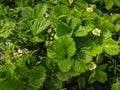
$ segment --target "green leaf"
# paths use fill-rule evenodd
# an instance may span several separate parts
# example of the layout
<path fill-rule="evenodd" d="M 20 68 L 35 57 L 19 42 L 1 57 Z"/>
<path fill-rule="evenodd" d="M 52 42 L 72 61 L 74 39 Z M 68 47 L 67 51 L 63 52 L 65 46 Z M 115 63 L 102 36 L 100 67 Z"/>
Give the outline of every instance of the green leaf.
<path fill-rule="evenodd" d="M 102 83 L 105 83 L 107 80 L 107 73 L 99 70 L 97 70 L 96 73 L 96 80 Z"/>
<path fill-rule="evenodd" d="M 56 75 L 57 78 L 62 81 L 68 81 L 68 80 L 71 76 L 67 73 L 69 72 L 58 72 Z"/>
<path fill-rule="evenodd" d="M 29 6 L 24 8 L 23 7 L 22 13 L 22 17 L 25 19 L 30 20 L 34 19 L 34 10 L 30 7 Z"/>
<path fill-rule="evenodd" d="M 75 3 L 81 8 L 82 8 L 86 9 L 88 5 L 85 1 L 81 0 L 75 0 Z"/>
<path fill-rule="evenodd" d="M 95 82 L 96 80 L 96 71 L 94 70 L 90 76 L 88 82 L 91 84 Z"/>
<path fill-rule="evenodd" d="M 68 57 L 68 58 L 73 56 L 74 55 L 76 50 L 75 46 L 75 42 L 74 42 L 73 38 L 67 36 L 63 36 L 61 37 L 60 37 L 54 42 L 52 44 L 47 50 L 47 55 L 51 58 L 56 58 L 54 57 L 60 58 L 64 58 Z"/>
<path fill-rule="evenodd" d="M 57 30 L 57 35 L 60 36 L 70 33 L 69 27 L 66 23 L 62 22 L 60 22 L 57 27 L 56 32 Z"/>
<path fill-rule="evenodd" d="M 102 83 L 105 83 L 107 80 L 108 79 L 107 76 L 106 72 L 100 70 L 97 70 L 93 71 L 89 78 L 89 83 L 95 83 L 93 82 L 98 81 Z"/>
<path fill-rule="evenodd" d="M 46 86 L 47 90 L 61 90 L 62 86 L 62 81 L 54 77 L 52 77 L 46 81 Z"/>
<path fill-rule="evenodd" d="M 78 77 L 77 82 L 77 83 L 79 87 L 80 90 L 82 88 L 85 87 L 86 83 L 86 81 L 85 77 Z"/>
<path fill-rule="evenodd" d="M 40 37 L 36 36 L 30 39 L 32 43 L 33 42 L 43 42 L 44 41 L 44 37 L 38 38 Z"/>
<path fill-rule="evenodd" d="M 41 85 L 42 87 L 44 80 L 45 82 L 46 74 L 46 69 L 42 66 L 36 66 L 38 67 L 34 67 L 30 72 L 28 78 L 29 76 L 28 84 L 27 82 L 28 86 L 32 87 L 32 89 L 36 89 L 34 90 L 41 88 Z"/>
<path fill-rule="evenodd" d="M 112 39 L 106 39 L 103 43 L 102 45 L 103 49 L 103 51 L 104 49 L 106 53 L 110 55 L 117 55 L 119 52 L 119 46 L 117 42 L 118 41 L 116 41 Z"/>
<path fill-rule="evenodd" d="M 85 47 L 86 48 L 82 48 L 77 54 L 78 59 L 85 63 L 88 63 L 92 61 L 92 57 L 91 50 L 90 49 Z"/>
<path fill-rule="evenodd" d="M 81 62 L 83 61 L 78 60 L 74 60 L 73 63 L 73 69 L 77 72 L 81 72 L 81 73 L 86 71 L 85 63 Z"/>
<path fill-rule="evenodd" d="M 17 90 L 19 87 L 19 90 L 23 90 L 23 82 L 17 79 L 13 78 L 8 78 L 10 79 L 7 79 L 1 82 L 0 80 L 0 90 Z"/>
<path fill-rule="evenodd" d="M 41 19 L 43 18 L 35 20 L 33 25 L 32 26 L 33 35 L 35 36 L 40 33 L 46 29 L 48 29 L 46 28 L 50 25 L 50 21 L 45 19 L 46 18 Z"/>
<path fill-rule="evenodd" d="M 114 22 L 118 19 L 120 18 L 120 15 L 118 14 L 114 14 L 110 16 L 113 16 L 111 17 L 111 21 Z"/>
<path fill-rule="evenodd" d="M 97 68 L 97 70 L 99 70 L 103 71 L 107 68 L 108 64 L 101 64 L 103 65 L 99 65 Z"/>
<path fill-rule="evenodd" d="M 58 65 L 60 69 L 62 72 L 66 72 L 70 70 L 72 66 L 72 61 L 70 59 L 66 59 L 64 60 L 60 60 L 58 63 Z"/>
<path fill-rule="evenodd" d="M 99 1 L 100 0 L 92 0 L 89 2 L 95 3 Z"/>
<path fill-rule="evenodd" d="M 68 15 L 70 11 L 69 8 L 63 5 L 57 5 L 54 9 L 54 13 L 55 15 L 60 17 L 64 15 Z"/>
<path fill-rule="evenodd" d="M 45 4 L 38 4 L 34 7 L 34 11 L 35 17 L 39 17 L 44 16 L 47 9 L 47 5 Z"/>
<path fill-rule="evenodd" d="M 120 81 L 115 82 L 117 83 L 112 84 L 112 86 L 111 90 L 120 90 Z"/>
<path fill-rule="evenodd" d="M 114 0 L 116 6 L 117 5 L 119 8 L 120 6 L 120 0 Z"/>
<path fill-rule="evenodd" d="M 74 33 L 74 35 L 78 37 L 85 36 L 91 31 L 92 31 L 93 27 L 92 25 L 87 25 L 89 26 L 79 26 L 79 27 Z"/>
<path fill-rule="evenodd" d="M 111 7 L 112 9 L 112 7 L 114 4 L 114 0 L 104 0 L 105 2 L 105 7 L 108 11 Z"/>
<path fill-rule="evenodd" d="M 96 45 L 95 43 L 93 44 L 92 45 L 92 53 L 91 51 L 92 56 L 95 56 L 101 53 L 102 53 L 102 47 L 100 45 Z"/>
<path fill-rule="evenodd" d="M 109 32 L 114 32 L 115 30 L 115 26 L 111 21 L 107 20 L 103 23 L 105 24 L 102 24 L 101 28 L 102 32 L 108 31 Z"/>
<path fill-rule="evenodd" d="M 120 30 L 120 24 L 118 22 L 115 26 L 116 33 L 117 32 L 119 32 Z"/>
<path fill-rule="evenodd" d="M 72 22 L 70 26 L 72 30 L 75 30 L 78 24 L 82 22 L 81 21 L 79 18 L 75 17 L 73 19 L 72 17 Z"/>
<path fill-rule="evenodd" d="M 15 72 L 17 77 L 22 78 L 26 77 L 28 72 L 28 68 L 24 65 L 18 64 L 16 64 Z M 17 61 L 17 63 L 18 63 L 18 62 Z"/>

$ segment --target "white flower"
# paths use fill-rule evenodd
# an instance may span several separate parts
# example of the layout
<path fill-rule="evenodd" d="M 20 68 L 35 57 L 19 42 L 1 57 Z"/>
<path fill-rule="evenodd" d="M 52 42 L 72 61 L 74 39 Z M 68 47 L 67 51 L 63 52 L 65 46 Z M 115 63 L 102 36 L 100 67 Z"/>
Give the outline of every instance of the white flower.
<path fill-rule="evenodd" d="M 21 54 L 23 51 L 20 49 L 18 49 L 18 54 Z"/>
<path fill-rule="evenodd" d="M 90 71 L 94 70 L 97 66 L 98 65 L 93 62 L 91 62 L 90 67 Z"/>
<path fill-rule="evenodd" d="M 88 7 L 87 10 L 87 12 L 93 12 L 93 8 L 92 7 Z"/>
<path fill-rule="evenodd" d="M 92 34 L 96 36 L 100 36 L 101 30 L 97 28 L 95 28 L 94 30 L 93 28 Z"/>
<path fill-rule="evenodd" d="M 72 4 L 74 0 L 69 0 L 69 3 Z"/>

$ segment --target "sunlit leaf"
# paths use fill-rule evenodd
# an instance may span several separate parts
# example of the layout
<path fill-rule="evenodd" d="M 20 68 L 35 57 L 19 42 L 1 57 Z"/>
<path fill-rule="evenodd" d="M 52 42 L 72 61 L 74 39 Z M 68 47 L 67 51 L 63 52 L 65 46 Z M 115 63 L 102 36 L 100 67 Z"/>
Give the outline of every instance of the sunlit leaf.
<path fill-rule="evenodd" d="M 117 55 L 119 52 L 119 47 L 117 41 L 116 41 L 112 39 L 108 39 L 104 41 L 102 45 L 103 49 L 103 51 L 104 49 L 106 53 L 112 55 Z"/>
<path fill-rule="evenodd" d="M 56 58 L 54 57 L 61 58 L 71 57 L 75 54 L 76 48 L 75 47 L 75 43 L 73 39 L 73 38 L 67 36 L 63 36 L 59 38 L 53 43 L 52 44 L 48 49 L 48 56 L 51 58 Z"/>
<path fill-rule="evenodd" d="M 114 5 L 114 0 L 103 0 L 105 1 L 105 5 L 106 9 L 110 10 L 109 9 Z"/>
<path fill-rule="evenodd" d="M 60 60 L 58 63 L 58 65 L 60 69 L 62 72 L 66 72 L 70 70 L 72 66 L 72 61 L 70 59 L 66 59 L 64 60 Z"/>
<path fill-rule="evenodd" d="M 40 33 L 46 29 L 48 29 L 46 28 L 50 25 L 50 21 L 45 19 L 46 18 L 41 19 L 43 18 L 35 20 L 34 24 L 32 26 L 33 35 L 36 35 Z"/>
<path fill-rule="evenodd" d="M 77 31 L 74 32 L 74 35 L 78 37 L 85 36 L 91 31 L 92 31 L 93 27 L 90 25 L 88 26 L 79 26 L 79 29 L 78 27 Z"/>

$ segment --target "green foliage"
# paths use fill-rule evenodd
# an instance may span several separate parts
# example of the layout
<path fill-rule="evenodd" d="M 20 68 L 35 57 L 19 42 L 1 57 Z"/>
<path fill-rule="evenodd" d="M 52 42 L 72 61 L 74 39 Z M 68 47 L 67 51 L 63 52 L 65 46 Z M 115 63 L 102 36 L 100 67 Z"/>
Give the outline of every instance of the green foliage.
<path fill-rule="evenodd" d="M 76 90 L 80 89 L 93 90 L 94 88 L 93 83 L 99 82 L 104 84 L 107 81 L 111 81 L 111 90 L 119 90 L 119 81 L 116 81 L 116 83 L 112 83 L 117 76 L 119 80 L 120 68 L 119 70 L 120 54 L 120 17 L 119 13 L 120 5 L 120 0 L 5 0 L 1 0 L 0 3 L 0 90 L 62 90 Z"/>
<path fill-rule="evenodd" d="M 93 71 L 89 78 L 89 83 L 94 83 L 96 81 L 100 81 L 98 82 L 105 83 L 107 80 L 107 75 L 104 71 L 98 70 L 94 71 Z"/>
<path fill-rule="evenodd" d="M 120 81 L 117 80 L 116 83 L 112 84 L 112 86 L 111 90 L 119 90 L 120 88 Z"/>
<path fill-rule="evenodd" d="M 62 85 L 62 81 L 61 81 L 54 77 L 51 77 L 48 81 L 47 79 L 46 86 L 47 90 L 57 90 L 61 89 Z"/>
<path fill-rule="evenodd" d="M 28 83 L 27 83 L 30 88 L 31 86 L 31 88 L 36 90 L 40 88 L 43 84 L 44 80 L 45 82 L 46 73 L 44 72 L 46 72 L 45 68 L 41 66 L 36 66 L 38 67 L 34 67 L 30 72 L 28 78 L 29 78 Z"/>
<path fill-rule="evenodd" d="M 106 9 L 110 10 L 109 9 L 114 5 L 114 0 L 110 0 L 109 2 L 109 0 L 105 0 L 105 5 Z"/>
<path fill-rule="evenodd" d="M 117 42 L 111 39 L 107 39 L 107 41 L 106 39 L 102 45 L 103 48 L 107 54 L 113 55 L 117 55 L 119 52 L 119 47 Z"/>
<path fill-rule="evenodd" d="M 64 59 L 66 60 L 62 60 L 58 62 L 58 65 L 60 69 L 62 72 L 66 72 L 70 70 L 72 66 L 72 61 L 71 63 L 70 59 Z"/>
<path fill-rule="evenodd" d="M 45 19 L 46 18 L 42 19 L 39 19 L 35 20 L 33 25 L 32 26 L 32 31 L 34 36 L 35 36 L 40 33 L 44 30 L 50 25 L 50 21 Z"/>
<path fill-rule="evenodd" d="M 75 47 L 75 43 L 73 39 L 73 38 L 67 36 L 64 36 L 60 37 L 54 42 L 52 44 L 48 49 L 48 56 L 51 58 L 68 58 L 72 57 L 75 53 L 76 49 Z"/>

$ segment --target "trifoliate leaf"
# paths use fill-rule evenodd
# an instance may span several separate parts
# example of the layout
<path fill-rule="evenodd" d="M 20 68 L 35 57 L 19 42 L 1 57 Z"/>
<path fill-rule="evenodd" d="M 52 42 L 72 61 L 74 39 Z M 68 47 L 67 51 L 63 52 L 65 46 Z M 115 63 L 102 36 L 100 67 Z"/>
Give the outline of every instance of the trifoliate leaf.
<path fill-rule="evenodd" d="M 110 55 L 117 55 L 119 52 L 119 46 L 117 42 L 118 41 L 116 41 L 112 39 L 106 39 L 103 43 L 102 45 L 103 49 L 103 51 L 104 49 L 106 53 Z"/>

